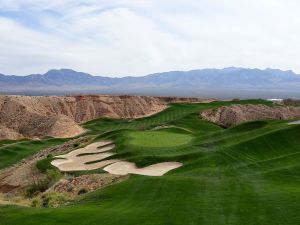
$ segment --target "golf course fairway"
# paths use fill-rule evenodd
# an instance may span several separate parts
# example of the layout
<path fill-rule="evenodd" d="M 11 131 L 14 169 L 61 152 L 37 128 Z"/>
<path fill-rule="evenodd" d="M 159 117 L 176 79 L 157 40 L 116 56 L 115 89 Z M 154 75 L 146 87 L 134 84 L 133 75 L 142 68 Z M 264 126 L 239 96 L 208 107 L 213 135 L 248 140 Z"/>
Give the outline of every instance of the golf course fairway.
<path fill-rule="evenodd" d="M 182 166 L 158 177 L 131 175 L 127 180 L 82 196 L 73 202 L 58 208 L 30 208 L 15 206 L 0 206 L 0 225 L 103 225 L 295 225 L 300 223 L 300 125 L 290 125 L 285 121 L 255 121 L 242 124 L 232 128 L 225 129 L 214 124 L 203 120 L 199 116 L 199 111 L 220 106 L 234 104 L 230 102 L 214 102 L 205 104 L 173 104 L 164 111 L 152 116 L 131 121 L 102 118 L 88 122 L 82 126 L 90 131 L 85 135 L 97 135 L 97 140 L 112 140 L 116 146 L 113 150 L 115 158 L 133 162 L 139 167 L 171 161 L 183 163 Z M 239 104 L 271 104 L 261 100 L 251 100 L 249 101 L 240 101 Z M 157 130 L 157 126 L 163 127 Z"/>

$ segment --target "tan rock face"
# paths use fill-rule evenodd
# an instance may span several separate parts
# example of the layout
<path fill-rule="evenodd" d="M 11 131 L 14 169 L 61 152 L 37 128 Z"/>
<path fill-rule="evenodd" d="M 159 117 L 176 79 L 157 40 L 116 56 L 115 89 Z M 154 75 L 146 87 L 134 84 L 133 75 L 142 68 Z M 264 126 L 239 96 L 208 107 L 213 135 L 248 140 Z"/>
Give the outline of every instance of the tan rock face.
<path fill-rule="evenodd" d="M 20 139 L 24 136 L 22 135 L 16 131 L 12 129 L 8 128 L 4 126 L 0 126 L 0 139 L 14 139 L 12 140 L 18 139 Z"/>
<path fill-rule="evenodd" d="M 0 139 L 13 139 L 49 136 L 58 137 L 69 137 L 78 135 L 85 130 L 77 124 L 101 117 L 122 118 L 136 118 L 154 114 L 165 109 L 170 102 L 206 102 L 214 99 L 183 98 L 132 96 L 116 96 L 98 95 L 90 96 L 73 96 L 67 97 L 49 96 L 0 96 Z"/>
<path fill-rule="evenodd" d="M 220 107 L 221 108 L 207 110 L 200 113 L 201 117 L 209 121 L 220 125 L 225 127 L 229 127 L 237 125 L 244 122 L 251 121 L 259 120 L 276 119 L 293 119 L 300 118 L 300 107 L 282 107 L 284 106 L 276 107 L 271 107 L 263 105 L 244 105 L 236 104 L 236 105 Z"/>
<path fill-rule="evenodd" d="M 84 131 L 72 118 L 55 111 L 59 109 L 56 105 L 59 99 L 55 98 L 50 100 L 45 97 L 36 97 L 14 96 L 0 96 L 0 126 L 4 128 L 0 132 L 1 139 L 15 139 L 27 137 L 29 138 L 34 137 L 50 136 L 57 137 L 67 137 L 74 136 L 83 132 Z"/>

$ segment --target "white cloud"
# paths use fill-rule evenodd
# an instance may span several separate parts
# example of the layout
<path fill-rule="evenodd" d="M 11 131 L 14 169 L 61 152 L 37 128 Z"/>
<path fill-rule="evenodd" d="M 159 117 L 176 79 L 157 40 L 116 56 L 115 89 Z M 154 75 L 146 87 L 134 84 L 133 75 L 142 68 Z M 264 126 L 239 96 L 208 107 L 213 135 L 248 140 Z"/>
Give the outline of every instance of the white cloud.
<path fill-rule="evenodd" d="M 300 73 L 300 65 L 298 61 L 298 52 L 300 52 L 300 17 L 298 13 L 300 9 L 300 3 L 293 0 L 262 0 L 258 1 L 242 0 L 193 0 L 189 1 L 175 0 L 121 0 L 103 1 L 89 0 L 84 2 L 67 0 L 40 1 L 2 0 L 0 4 L 0 73 L 17 74 L 41 73 L 53 68 L 70 68 L 99 75 L 138 75 L 161 71 L 197 69 L 195 68 L 238 66 L 263 68 L 270 67 L 285 69 L 292 69 Z"/>

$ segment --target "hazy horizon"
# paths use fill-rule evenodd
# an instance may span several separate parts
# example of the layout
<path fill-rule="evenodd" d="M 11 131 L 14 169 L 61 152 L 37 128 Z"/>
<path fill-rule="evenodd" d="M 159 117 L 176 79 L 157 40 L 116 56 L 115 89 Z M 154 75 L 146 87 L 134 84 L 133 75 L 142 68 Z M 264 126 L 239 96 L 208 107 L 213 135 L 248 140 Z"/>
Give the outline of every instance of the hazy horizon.
<path fill-rule="evenodd" d="M 242 67 L 228 66 L 230 67 L 214 68 L 198 68 L 183 70 L 174 70 L 158 71 L 153 73 L 143 74 L 130 74 L 126 75 L 110 74 L 97 74 L 89 73 L 85 71 L 76 70 L 72 68 L 51 68 L 47 70 L 44 72 L 36 72 L 28 74 L 8 74 L 2 73 L 0 70 L 0 74 L 8 76 L 19 76 L 38 75 L 43 75 L 52 70 L 71 70 L 76 72 L 85 73 L 86 73 L 93 76 L 100 76 L 114 78 L 134 77 L 140 77 L 155 74 L 165 73 L 172 72 L 185 72 L 201 70 L 223 70 L 232 68 L 239 69 L 260 70 L 264 71 L 269 69 L 272 70 L 279 70 L 285 72 L 291 71 L 292 72 L 296 75 L 300 75 L 300 73 L 296 73 L 294 70 L 290 69 L 286 69 L 286 70 L 278 68 L 272 68 L 268 67 L 264 68 L 258 68 L 254 67 L 252 68 L 246 67 Z"/>

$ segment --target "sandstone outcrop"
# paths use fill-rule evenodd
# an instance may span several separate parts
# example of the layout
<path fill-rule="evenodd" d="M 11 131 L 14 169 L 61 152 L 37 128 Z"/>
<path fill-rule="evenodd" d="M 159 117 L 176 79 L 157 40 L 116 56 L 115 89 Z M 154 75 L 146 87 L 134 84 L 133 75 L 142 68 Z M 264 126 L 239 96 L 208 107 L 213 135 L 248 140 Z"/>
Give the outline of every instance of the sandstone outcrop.
<path fill-rule="evenodd" d="M 200 116 L 204 119 L 217 124 L 224 127 L 229 127 L 237 125 L 244 122 L 250 121 L 261 120 L 276 119 L 280 120 L 289 119 L 296 119 L 300 118 L 300 107 L 291 107 L 277 106 L 271 107 L 264 105 L 251 105 L 249 104 L 245 105 L 237 104 L 230 106 L 224 106 L 219 108 L 207 110 L 200 113 Z"/>

